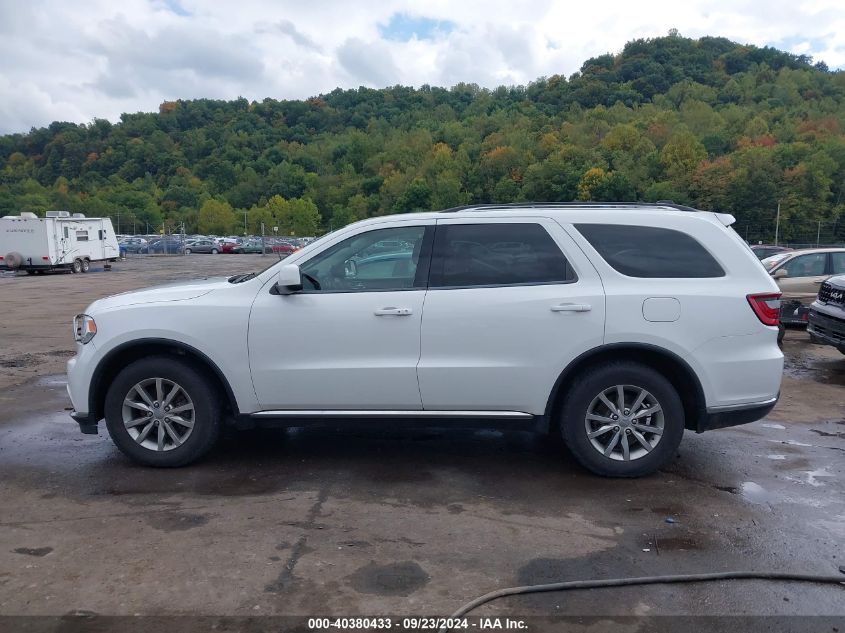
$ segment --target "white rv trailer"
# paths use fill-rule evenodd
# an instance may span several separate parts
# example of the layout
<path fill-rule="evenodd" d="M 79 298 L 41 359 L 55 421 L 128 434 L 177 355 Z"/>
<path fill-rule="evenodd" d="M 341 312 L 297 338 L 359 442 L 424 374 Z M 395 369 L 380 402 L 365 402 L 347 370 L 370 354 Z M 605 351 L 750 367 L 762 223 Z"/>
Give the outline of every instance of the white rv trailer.
<path fill-rule="evenodd" d="M 76 273 L 89 271 L 90 262 L 103 261 L 115 261 L 119 256 L 119 248 L 110 218 L 87 218 L 82 214 L 63 211 L 49 211 L 43 219 L 33 213 L 22 212 L 17 216 L 10 215 L 0 218 L 0 269 L 25 270 L 30 274 L 49 270 L 66 269 Z"/>

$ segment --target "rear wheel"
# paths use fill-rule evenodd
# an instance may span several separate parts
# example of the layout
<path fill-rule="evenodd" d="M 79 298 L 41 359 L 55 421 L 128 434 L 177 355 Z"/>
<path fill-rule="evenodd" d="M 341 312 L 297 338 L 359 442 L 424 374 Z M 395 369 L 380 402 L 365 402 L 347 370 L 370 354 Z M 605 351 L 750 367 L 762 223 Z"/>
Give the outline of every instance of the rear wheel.
<path fill-rule="evenodd" d="M 82 259 L 81 268 L 81 273 L 85 273 L 89 272 L 90 268 L 90 261 L 87 259 Z"/>
<path fill-rule="evenodd" d="M 184 252 L 185 252 L 186 255 L 188 255 L 192 253 L 192 249 L 190 248 L 186 248 Z"/>
<path fill-rule="evenodd" d="M 77 258 L 73 262 L 71 268 L 72 273 L 81 273 L 82 271 L 82 260 Z"/>
<path fill-rule="evenodd" d="M 669 461 L 675 453 L 683 435 L 685 421 L 682 403 L 675 389 L 665 377 L 649 367 L 631 362 L 620 362 L 596 367 L 587 371 L 574 382 L 568 392 L 561 413 L 561 430 L 566 444 L 578 462 L 596 474 L 613 477 L 636 477 L 652 473 Z"/>
<path fill-rule="evenodd" d="M 211 250 L 211 254 L 217 255 L 219 252 L 217 249 L 213 248 Z"/>
<path fill-rule="evenodd" d="M 32 275 L 36 274 L 36 271 L 32 269 L 27 269 L 26 272 L 27 275 Z"/>
<path fill-rule="evenodd" d="M 217 394 L 204 374 L 182 360 L 161 356 L 136 361 L 120 372 L 108 390 L 105 405 L 106 423 L 110 436 L 119 449 L 134 460 L 145 465 L 159 467 L 176 467 L 188 464 L 206 455 L 220 436 L 221 424 L 220 404 Z"/>

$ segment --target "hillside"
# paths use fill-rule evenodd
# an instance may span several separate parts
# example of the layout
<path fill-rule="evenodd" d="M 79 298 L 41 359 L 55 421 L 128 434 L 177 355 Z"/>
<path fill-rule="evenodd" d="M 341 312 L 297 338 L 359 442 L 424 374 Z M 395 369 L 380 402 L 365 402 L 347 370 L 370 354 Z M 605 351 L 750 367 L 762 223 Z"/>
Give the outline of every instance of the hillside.
<path fill-rule="evenodd" d="M 689 39 L 675 35 L 629 42 L 620 54 L 591 58 L 572 77 L 553 76 L 522 86 L 487 90 L 472 86 L 338 90 L 304 101 L 179 101 L 162 103 L 159 113 L 124 114 L 118 124 L 99 119 L 87 125 L 56 122 L 48 127 L 0 137 L 0 214 L 59 208 L 120 219 L 122 232 L 184 223 L 188 232 L 242 233 L 245 212 L 251 233 L 262 223 L 281 225 L 283 233 L 314 234 L 364 217 L 400 211 L 442 208 L 473 202 L 665 199 L 736 214 L 738 229 L 753 238 L 770 239 L 778 200 L 782 207 L 782 235 L 798 237 L 822 223 L 831 238 L 845 239 L 845 228 L 835 221 L 845 208 L 845 72 L 830 72 L 824 64 L 770 48 L 740 45 L 721 38 Z"/>

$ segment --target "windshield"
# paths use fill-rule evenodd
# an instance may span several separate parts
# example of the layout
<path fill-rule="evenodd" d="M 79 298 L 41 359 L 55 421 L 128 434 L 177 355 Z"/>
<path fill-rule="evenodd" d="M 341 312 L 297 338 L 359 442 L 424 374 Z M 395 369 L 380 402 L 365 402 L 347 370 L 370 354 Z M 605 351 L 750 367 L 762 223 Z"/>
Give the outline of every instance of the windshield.
<path fill-rule="evenodd" d="M 771 270 L 780 263 L 786 259 L 792 254 L 787 252 L 788 253 L 780 253 L 766 258 L 760 261 L 767 270 Z"/>
<path fill-rule="evenodd" d="M 235 275 L 227 279 L 231 283 L 240 283 L 252 279 L 284 261 L 285 258 L 280 257 L 277 259 L 273 258 L 266 266 L 257 272 L 245 274 Z M 337 230 L 328 233 L 316 239 L 312 242 L 297 252 L 308 252 L 323 243 L 326 239 L 335 234 Z M 266 244 L 272 243 L 270 238 L 266 238 Z M 260 239 L 255 242 L 260 245 Z"/>

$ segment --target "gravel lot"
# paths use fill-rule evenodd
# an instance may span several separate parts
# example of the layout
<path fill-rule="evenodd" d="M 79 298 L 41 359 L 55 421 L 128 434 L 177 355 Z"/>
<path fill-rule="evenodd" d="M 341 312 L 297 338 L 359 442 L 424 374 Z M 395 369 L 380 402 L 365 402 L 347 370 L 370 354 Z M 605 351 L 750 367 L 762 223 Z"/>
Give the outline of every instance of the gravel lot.
<path fill-rule="evenodd" d="M 698 436 L 688 432 L 673 464 L 655 476 L 633 481 L 599 479 L 584 472 L 564 452 L 525 432 L 404 430 L 389 427 L 361 430 L 303 430 L 232 433 L 207 461 L 179 470 L 150 470 L 131 465 L 104 436 L 83 436 L 69 417 L 62 367 L 72 348 L 70 319 L 97 297 L 168 281 L 257 270 L 273 262 L 270 256 L 196 255 L 187 257 L 138 257 L 86 275 L 0 276 L 3 316 L 0 334 L 0 615 L 62 615 L 71 613 L 221 616 L 407 614 L 448 615 L 465 601 L 499 587 L 558 580 L 749 569 L 810 571 L 831 574 L 845 563 L 845 357 L 832 349 L 810 344 L 805 331 L 789 330 L 785 343 L 787 366 L 781 402 L 766 421 Z M 652 586 L 504 599 L 482 608 L 480 614 L 535 616 L 782 615 L 845 616 L 845 593 L 840 587 L 737 582 L 690 586 Z M 634 632 L 660 620 L 612 620 Z M 687 622 L 690 630 L 709 630 L 706 618 Z M 573 622 L 591 631 L 591 620 Z"/>

